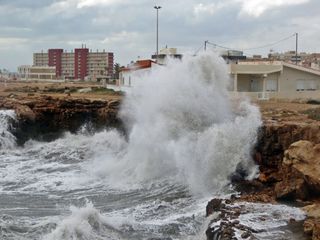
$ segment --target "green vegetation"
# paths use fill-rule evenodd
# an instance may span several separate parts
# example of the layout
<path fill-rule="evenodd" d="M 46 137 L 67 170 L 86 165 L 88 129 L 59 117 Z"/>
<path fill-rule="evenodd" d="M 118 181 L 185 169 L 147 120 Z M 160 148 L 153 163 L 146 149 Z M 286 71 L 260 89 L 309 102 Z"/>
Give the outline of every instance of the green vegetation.
<path fill-rule="evenodd" d="M 103 87 L 92 87 L 92 91 L 91 89 L 90 93 L 104 94 L 115 95 L 123 95 L 123 92 L 119 92 L 112 90 L 114 89 L 110 89 Z"/>
<path fill-rule="evenodd" d="M 313 109 L 309 109 L 302 112 L 303 114 L 307 114 L 308 116 L 308 118 L 315 120 L 320 121 L 320 108 L 311 108 Z"/>

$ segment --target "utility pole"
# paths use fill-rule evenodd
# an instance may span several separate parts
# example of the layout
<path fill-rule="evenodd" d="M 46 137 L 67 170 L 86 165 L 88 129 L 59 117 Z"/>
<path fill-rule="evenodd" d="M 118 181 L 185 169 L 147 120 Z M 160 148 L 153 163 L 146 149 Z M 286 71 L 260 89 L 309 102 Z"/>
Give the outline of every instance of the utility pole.
<path fill-rule="evenodd" d="M 296 66 L 298 63 L 298 33 L 295 33 L 296 37 L 296 49 L 295 53 L 296 57 L 295 55 Z"/>
<path fill-rule="evenodd" d="M 206 51 L 207 47 L 207 43 L 209 42 L 207 39 L 204 43 L 204 51 Z"/>
<path fill-rule="evenodd" d="M 156 10 L 157 14 L 156 29 L 156 57 L 158 60 L 158 36 L 159 32 L 158 34 L 159 26 L 159 9 L 161 9 L 161 6 L 154 6 L 154 7 Z"/>

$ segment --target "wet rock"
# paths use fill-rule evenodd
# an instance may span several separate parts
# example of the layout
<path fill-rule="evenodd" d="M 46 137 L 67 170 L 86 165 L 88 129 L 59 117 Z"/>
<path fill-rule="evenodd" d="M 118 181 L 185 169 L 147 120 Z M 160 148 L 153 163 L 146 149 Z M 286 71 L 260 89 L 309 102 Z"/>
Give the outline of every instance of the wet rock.
<path fill-rule="evenodd" d="M 245 239 L 249 238 L 252 234 L 249 232 L 247 231 L 241 234 L 241 238 Z"/>
<path fill-rule="evenodd" d="M 80 127 L 86 123 L 91 123 L 94 129 L 97 129 L 107 127 L 116 127 L 124 131 L 124 129 L 121 121 L 118 117 L 118 113 L 120 104 L 120 100 L 114 100 L 111 105 L 108 101 L 102 100 L 98 100 L 92 101 L 87 99 L 55 98 L 44 95 L 39 97 L 35 97 L 29 100 L 20 96 L 20 99 L 0 98 L 0 109 L 15 109 L 18 118 L 18 122 L 14 128 L 15 129 L 13 133 L 18 139 L 18 144 L 22 144 L 26 141 L 31 138 L 43 140 L 49 140 L 60 136 L 65 131 L 76 133 Z"/>
<path fill-rule="evenodd" d="M 307 185 L 305 184 L 305 180 L 301 178 L 295 178 L 291 176 L 285 179 L 284 181 L 280 182 L 275 185 L 275 194 L 277 199 L 290 200 L 300 199 L 304 200 L 308 198 L 309 194 L 308 193 Z"/>
<path fill-rule="evenodd" d="M 234 225 L 237 225 L 241 222 L 239 220 L 235 220 L 231 223 Z"/>
<path fill-rule="evenodd" d="M 222 202 L 222 199 L 213 199 L 209 202 L 208 203 L 206 207 L 206 215 L 207 217 L 213 213 L 215 211 L 216 211 L 220 210 Z"/>
<path fill-rule="evenodd" d="M 232 199 L 229 204 L 227 201 L 219 199 L 214 199 L 208 203 L 209 209 L 214 209 L 214 212 L 221 213 L 215 216 L 209 225 L 206 231 L 207 240 L 230 240 L 237 239 L 235 235 L 236 229 L 241 230 L 249 236 L 246 238 L 253 237 L 252 233 L 256 231 L 247 226 L 240 224 L 240 222 L 237 218 L 243 213 L 245 212 L 245 207 L 242 205 L 235 205 Z"/>
<path fill-rule="evenodd" d="M 15 108 L 15 111 L 19 119 L 23 119 L 25 121 L 34 121 L 36 119 L 36 115 L 35 114 L 28 105 L 23 105 L 17 104 Z"/>
<path fill-rule="evenodd" d="M 304 229 L 304 233 L 310 236 L 312 236 L 313 232 L 314 224 L 314 220 L 312 219 L 309 219 L 305 220 L 305 221 L 303 225 Z"/>
<path fill-rule="evenodd" d="M 316 221 L 313 228 L 312 240 L 320 240 L 320 222 L 318 221 Z"/>

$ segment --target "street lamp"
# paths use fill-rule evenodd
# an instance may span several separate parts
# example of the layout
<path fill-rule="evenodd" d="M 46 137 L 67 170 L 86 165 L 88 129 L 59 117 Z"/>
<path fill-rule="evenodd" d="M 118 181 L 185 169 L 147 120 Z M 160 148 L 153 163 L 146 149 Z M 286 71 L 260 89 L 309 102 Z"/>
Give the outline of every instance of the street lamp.
<path fill-rule="evenodd" d="M 158 13 L 160 8 L 161 10 L 161 6 L 154 6 L 154 8 L 155 8 L 157 12 L 157 16 L 156 29 L 156 58 L 158 58 L 158 28 L 159 30 L 158 22 L 159 15 Z"/>

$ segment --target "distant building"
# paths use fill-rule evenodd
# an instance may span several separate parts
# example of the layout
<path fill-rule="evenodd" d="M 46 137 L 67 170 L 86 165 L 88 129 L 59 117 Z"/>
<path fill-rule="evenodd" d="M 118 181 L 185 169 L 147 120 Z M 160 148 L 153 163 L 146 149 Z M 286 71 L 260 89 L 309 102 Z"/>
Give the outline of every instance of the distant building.
<path fill-rule="evenodd" d="M 18 72 L 21 80 L 57 80 L 56 71 L 56 67 L 54 66 L 36 66 L 24 65 L 18 67 Z"/>
<path fill-rule="evenodd" d="M 304 59 L 310 55 L 311 54 L 309 54 L 305 52 L 299 52 L 297 55 L 297 61 L 296 58 L 296 52 L 294 51 L 288 51 L 283 53 L 273 52 L 268 55 L 268 57 L 269 59 L 275 61 L 283 61 L 287 62 L 296 63 L 296 61 L 299 63 L 304 60 Z"/>
<path fill-rule="evenodd" d="M 114 84 L 108 84 L 107 87 L 108 88 L 118 91 L 122 91 L 126 92 L 131 91 L 132 88 L 136 88 L 144 84 L 143 80 L 143 76 L 144 77 L 151 73 L 152 68 L 156 65 L 158 65 L 155 61 L 147 59 L 148 60 L 139 60 L 131 64 L 124 68 L 122 68 L 119 74 L 119 79 L 114 86 Z"/>
<path fill-rule="evenodd" d="M 177 53 L 177 48 L 165 48 L 160 50 L 158 55 L 152 55 L 152 59 L 154 59 L 158 64 L 165 65 L 167 61 L 169 58 L 178 59 L 182 59 L 183 55 Z"/>
<path fill-rule="evenodd" d="M 240 60 L 245 60 L 246 58 L 246 56 L 244 56 L 242 51 L 232 50 L 227 50 L 220 53 L 221 56 L 228 64 L 234 62 L 238 62 Z"/>
<path fill-rule="evenodd" d="M 276 98 L 284 98 L 288 99 L 301 98 L 316 98 L 320 99 L 320 71 L 290 63 L 288 63 L 281 61 L 250 61 L 248 62 L 240 62 L 237 64 L 231 64 L 230 67 L 234 82 L 233 89 L 236 92 L 244 92 L 253 97 L 261 99 Z"/>
<path fill-rule="evenodd" d="M 151 69 L 155 64 L 156 66 L 156 62 L 152 60 L 138 60 L 138 61 L 132 64 L 125 68 L 121 69 L 119 76 L 119 86 L 126 87 L 130 87 L 137 86 L 140 78 L 147 74 L 149 74 Z"/>
<path fill-rule="evenodd" d="M 48 54 L 47 52 L 43 52 L 43 51 L 40 53 L 34 53 L 33 56 L 33 65 L 36 66 L 48 66 L 49 59 Z"/>
<path fill-rule="evenodd" d="M 98 81 L 107 79 L 112 78 L 113 74 L 114 56 L 113 52 L 98 51 L 94 52 L 88 48 L 82 47 L 70 52 L 65 51 L 62 49 L 49 49 L 47 53 L 42 52 L 40 53 L 34 53 L 33 58 L 33 66 L 54 66 L 56 69 L 56 76 L 62 79 L 87 80 Z"/>
<path fill-rule="evenodd" d="M 160 50 L 158 55 L 152 55 L 152 59 L 140 60 L 133 62 L 126 67 L 122 68 L 119 74 L 119 80 L 114 84 L 107 84 L 107 88 L 109 88 L 117 91 L 121 90 L 126 92 L 131 91 L 132 88 L 141 86 L 143 83 L 143 78 L 150 73 L 155 66 L 166 65 L 168 60 L 171 58 L 174 59 L 182 59 L 183 55 L 177 53 L 177 48 L 165 48 Z"/>

